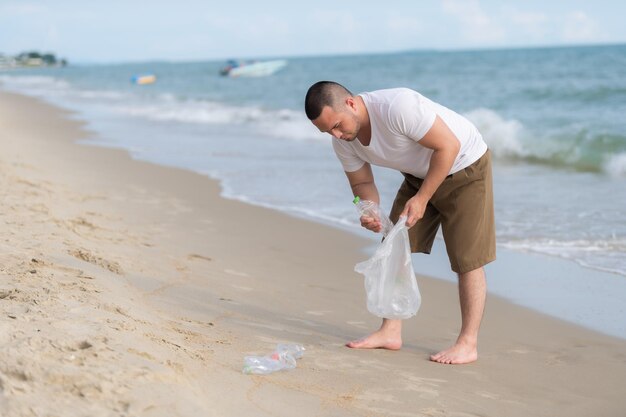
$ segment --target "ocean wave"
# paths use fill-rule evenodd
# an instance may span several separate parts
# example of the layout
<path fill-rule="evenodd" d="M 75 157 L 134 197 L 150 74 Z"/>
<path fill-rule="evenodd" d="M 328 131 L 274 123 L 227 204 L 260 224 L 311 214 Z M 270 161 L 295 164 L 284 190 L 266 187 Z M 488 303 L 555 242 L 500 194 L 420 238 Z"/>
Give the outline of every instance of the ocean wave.
<path fill-rule="evenodd" d="M 118 106 L 116 111 L 135 117 L 142 117 L 150 120 L 213 125 L 249 125 L 255 130 L 261 132 L 265 135 L 280 138 L 299 140 L 319 140 L 324 137 L 306 118 L 302 112 L 286 109 L 267 109 L 256 106 L 240 106 L 202 100 L 180 100 L 170 95 L 163 95 L 156 103 L 148 104 L 137 101 L 130 105 Z"/>
<path fill-rule="evenodd" d="M 75 101 L 78 107 L 87 101 L 100 105 L 114 113 L 154 121 L 186 123 L 200 125 L 223 125 L 242 126 L 255 135 L 283 139 L 321 142 L 329 136 L 321 134 L 305 116 L 303 111 L 292 109 L 274 109 L 257 105 L 235 104 L 197 98 L 191 99 L 169 92 L 157 94 L 145 91 L 84 88 L 78 87 L 62 79 L 44 75 L 1 75 L 0 80 L 7 89 L 39 97 L 58 98 L 64 103 Z M 477 126 L 496 158 L 502 161 L 521 161 L 526 163 L 547 165 L 551 167 L 601 173 L 620 178 L 626 178 L 626 136 L 619 134 L 594 130 L 584 123 L 564 126 L 549 131 L 539 126 L 526 126 L 520 121 L 513 118 L 506 118 L 494 110 L 486 108 L 478 108 L 463 114 Z"/>
<path fill-rule="evenodd" d="M 597 133 L 594 137 L 588 130 L 583 129 L 572 134 L 551 135 L 540 137 L 536 135 L 519 121 L 514 119 L 506 119 L 492 109 L 478 108 L 465 114 L 477 127 L 490 147 L 496 159 L 519 161 L 561 168 L 570 168 L 583 171 L 602 172 L 618 177 L 626 176 L 623 159 L 613 157 L 614 151 L 622 146 L 626 153 L 626 138 Z M 271 137 L 294 140 L 307 140 L 320 141 L 327 137 L 316 129 L 302 112 L 289 109 L 269 109 L 256 106 L 233 105 L 203 100 L 183 100 L 167 94 L 149 104 L 137 100 L 128 105 L 119 106 L 117 110 L 131 116 L 145 118 L 151 120 L 214 125 L 247 125 L 252 131 Z"/>
<path fill-rule="evenodd" d="M 626 136 L 602 132 L 592 131 L 585 127 L 557 132 L 537 134 L 517 120 L 513 119 L 506 119 L 493 110 L 483 108 L 479 108 L 463 114 L 477 126 L 496 158 L 504 160 L 517 160 L 560 168 L 569 168 L 582 171 L 605 173 L 618 177 L 626 177 Z"/>
<path fill-rule="evenodd" d="M 524 148 L 522 137 L 524 133 L 523 125 L 518 121 L 513 119 L 506 120 L 493 110 L 483 108 L 479 108 L 464 114 L 466 118 L 473 122 L 481 133 L 495 157 L 505 158 L 508 157 L 516 157 L 525 158 L 532 155 L 530 151 Z"/>
<path fill-rule="evenodd" d="M 303 112 L 287 109 L 272 109 L 249 105 L 237 105 L 199 99 L 187 99 L 171 93 L 163 93 L 156 95 L 143 95 L 131 92 L 125 92 L 114 90 L 102 90 L 79 88 L 66 81 L 52 76 L 12 75 L 2 75 L 0 81 L 6 89 L 20 93 L 54 100 L 60 98 L 65 102 L 90 100 L 95 104 L 106 104 L 113 113 L 155 121 L 213 125 L 249 125 L 252 131 L 258 132 L 265 136 L 286 139 L 319 141 L 325 137 L 308 121 Z"/>
<path fill-rule="evenodd" d="M 47 92 L 57 92 L 67 90 L 69 90 L 71 86 L 67 81 L 50 76 L 32 75 L 28 76 L 0 75 L 0 81 L 6 89 L 23 91 L 26 93 L 42 95 Z"/>
<path fill-rule="evenodd" d="M 170 102 L 165 100 L 160 103 L 150 104 L 135 103 L 116 107 L 116 111 L 123 114 L 135 117 L 139 117 L 157 121 L 169 121 L 185 123 L 208 124 L 238 124 L 258 120 L 260 116 L 260 111 L 256 109 L 240 109 L 216 103 L 204 102 Z"/>
<path fill-rule="evenodd" d="M 12 91 L 25 94 L 39 97 L 52 98 L 58 97 L 67 98 L 74 98 L 90 100 L 104 99 L 107 100 L 123 100 L 129 98 L 128 94 L 119 91 L 111 90 L 78 89 L 65 80 L 50 76 L 6 76 L 0 76 L 0 81 L 4 87 Z"/>
<path fill-rule="evenodd" d="M 572 101 L 585 102 L 591 101 L 595 102 L 624 100 L 626 97 L 626 88 L 620 86 L 608 85 L 590 85 L 592 86 L 571 87 L 573 86 L 563 87 L 558 87 L 550 88 L 543 86 L 533 89 L 527 89 L 523 92 L 533 101 L 540 100 L 545 101 L 571 103 Z"/>
<path fill-rule="evenodd" d="M 118 100 L 122 100 L 127 98 L 130 96 L 126 93 L 115 91 L 91 90 L 81 90 L 75 92 L 76 96 L 85 99 L 95 99 Z"/>

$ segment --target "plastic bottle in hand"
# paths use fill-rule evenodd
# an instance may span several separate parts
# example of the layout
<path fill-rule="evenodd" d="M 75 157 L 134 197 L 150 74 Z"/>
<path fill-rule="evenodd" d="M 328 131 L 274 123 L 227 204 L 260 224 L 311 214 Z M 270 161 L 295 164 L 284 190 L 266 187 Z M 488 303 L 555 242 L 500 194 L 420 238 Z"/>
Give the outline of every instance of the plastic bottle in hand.
<path fill-rule="evenodd" d="M 375 202 L 368 200 L 363 200 L 357 195 L 352 202 L 356 205 L 357 210 L 361 216 L 366 216 L 371 217 L 377 219 L 381 222 L 382 227 L 381 232 L 385 237 L 392 228 L 393 228 L 393 224 L 389 218 L 381 211 L 379 206 Z"/>

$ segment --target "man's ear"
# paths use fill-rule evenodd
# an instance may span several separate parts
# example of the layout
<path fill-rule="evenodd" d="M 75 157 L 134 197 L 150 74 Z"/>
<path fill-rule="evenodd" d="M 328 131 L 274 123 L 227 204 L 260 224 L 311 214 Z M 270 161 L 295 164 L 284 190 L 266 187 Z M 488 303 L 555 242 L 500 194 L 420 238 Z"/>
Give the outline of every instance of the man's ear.
<path fill-rule="evenodd" d="M 352 96 L 347 96 L 345 100 L 345 104 L 350 108 L 354 110 L 356 110 L 356 106 L 357 106 L 355 98 Z"/>

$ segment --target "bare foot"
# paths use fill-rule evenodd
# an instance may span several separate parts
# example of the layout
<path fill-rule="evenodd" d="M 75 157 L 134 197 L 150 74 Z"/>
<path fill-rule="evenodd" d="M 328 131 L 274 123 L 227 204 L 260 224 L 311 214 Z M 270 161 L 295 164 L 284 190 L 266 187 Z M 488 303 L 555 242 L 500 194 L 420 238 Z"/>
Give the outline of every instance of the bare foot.
<path fill-rule="evenodd" d="M 458 343 L 450 348 L 430 356 L 430 360 L 433 361 L 444 364 L 464 364 L 476 361 L 478 357 L 476 345 Z"/>
<path fill-rule="evenodd" d="M 390 334 L 381 329 L 363 338 L 346 343 L 346 347 L 357 349 L 377 349 L 377 348 L 393 350 L 399 350 L 402 345 L 402 341 L 399 335 Z"/>

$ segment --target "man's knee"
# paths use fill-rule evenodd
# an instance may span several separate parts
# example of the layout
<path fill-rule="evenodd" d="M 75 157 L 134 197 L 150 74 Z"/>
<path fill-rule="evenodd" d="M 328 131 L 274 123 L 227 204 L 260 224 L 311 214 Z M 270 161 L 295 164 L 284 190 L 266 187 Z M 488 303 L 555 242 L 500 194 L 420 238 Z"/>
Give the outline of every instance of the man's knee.
<path fill-rule="evenodd" d="M 458 279 L 464 279 L 468 278 L 471 279 L 475 277 L 477 278 L 484 277 L 485 275 L 483 266 L 464 272 L 457 273 Z"/>

